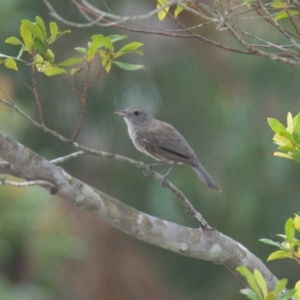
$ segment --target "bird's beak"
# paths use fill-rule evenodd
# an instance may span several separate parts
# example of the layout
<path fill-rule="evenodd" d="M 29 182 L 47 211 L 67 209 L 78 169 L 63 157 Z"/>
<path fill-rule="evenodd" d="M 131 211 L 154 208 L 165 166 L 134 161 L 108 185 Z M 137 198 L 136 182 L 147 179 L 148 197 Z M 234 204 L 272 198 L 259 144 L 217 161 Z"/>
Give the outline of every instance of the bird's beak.
<path fill-rule="evenodd" d="M 125 117 L 127 116 L 126 112 L 123 110 L 118 110 L 114 112 L 116 114 L 120 116 Z"/>

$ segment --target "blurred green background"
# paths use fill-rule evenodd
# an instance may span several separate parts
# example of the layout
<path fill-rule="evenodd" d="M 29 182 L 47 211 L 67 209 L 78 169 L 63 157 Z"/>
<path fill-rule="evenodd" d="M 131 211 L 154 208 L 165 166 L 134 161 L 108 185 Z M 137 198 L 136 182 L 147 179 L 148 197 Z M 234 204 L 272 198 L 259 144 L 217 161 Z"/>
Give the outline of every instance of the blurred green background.
<path fill-rule="evenodd" d="M 185 136 L 212 177 L 223 188 L 220 194 L 206 188 L 188 166 L 178 166 L 169 178 L 188 198 L 203 215 L 210 225 L 241 243 L 265 262 L 268 254 L 276 249 L 257 241 L 261 238 L 276 239 L 276 233 L 282 233 L 285 220 L 298 211 L 298 180 L 299 166 L 291 161 L 270 157 L 268 153 L 275 150 L 272 140 L 273 134 L 267 124 L 267 117 L 274 117 L 286 124 L 286 116 L 289 111 L 294 115 L 298 113 L 300 88 L 297 69 L 256 57 L 229 53 L 192 39 L 179 39 L 128 32 L 115 28 L 71 28 L 59 23 L 60 29 L 71 29 L 72 33 L 59 40 L 54 48 L 58 53 L 56 59 L 60 61 L 76 55 L 74 48 L 78 46 L 85 47 L 92 34 L 128 34 L 126 42 L 143 41 L 144 57 L 132 56 L 132 62 L 144 64 L 146 70 L 129 72 L 113 67 L 109 74 L 103 74 L 91 89 L 88 97 L 83 127 L 77 141 L 86 146 L 123 155 L 148 163 L 154 161 L 136 150 L 129 139 L 124 121 L 113 114 L 114 110 L 135 106 L 146 109 L 157 118 L 172 124 Z M 223 267 L 212 263 L 183 257 L 138 241 L 110 227 L 93 216 L 38 188 L 19 189 L 1 186 L 0 194 L 0 299 L 89 299 L 217 299 L 230 300 L 246 299 L 240 293 L 241 283 Z M 70 174 L 138 209 L 158 217 L 188 226 L 198 226 L 191 216 L 186 213 L 179 200 L 152 178 L 145 177 L 138 169 L 111 160 L 92 157 L 82 157 L 62 165 Z M 47 125 L 68 137 L 72 137 L 76 129 L 80 107 L 78 96 L 57 78 L 46 78 L 41 75 L 38 79 L 39 89 Z M 74 150 L 33 127 L 8 108 L 0 104 L 0 126 L 3 131 L 48 159 L 64 156 Z M 0 53 L 17 55 L 17 48 L 3 43 L 8 36 L 19 36 L 20 19 L 33 19 L 38 15 L 48 22 L 52 20 L 42 0 L 37 6 L 35 1 L 1 0 Z M 0 85 L 7 90 L 18 105 L 34 118 L 38 119 L 34 97 L 22 82 L 30 82 L 30 72 L 22 67 L 17 78 L 1 68 L 0 73 Z M 299 268 L 291 261 L 274 261 L 266 264 L 278 278 L 288 277 L 290 288 L 299 278 Z M 110 1 L 109 5 L 114 11 L 126 14 L 139 13 L 140 7 L 145 11 L 150 8 L 145 1 L 136 6 L 134 1 Z M 84 21 L 69 2 L 56 0 L 51 3 L 68 19 L 79 22 Z M 160 167 L 156 169 L 163 174 L 168 168 Z M 151 26 L 161 25 L 153 18 Z M 216 33 L 212 30 L 205 33 L 212 36 Z"/>

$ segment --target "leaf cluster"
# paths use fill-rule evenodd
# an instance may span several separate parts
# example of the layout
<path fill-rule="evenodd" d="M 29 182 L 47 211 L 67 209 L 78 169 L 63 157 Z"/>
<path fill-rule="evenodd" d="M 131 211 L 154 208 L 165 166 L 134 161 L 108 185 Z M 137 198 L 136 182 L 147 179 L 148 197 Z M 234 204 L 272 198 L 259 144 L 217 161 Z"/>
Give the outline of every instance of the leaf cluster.
<path fill-rule="evenodd" d="M 278 149 L 281 152 L 274 152 L 270 154 L 276 156 L 285 158 L 292 159 L 299 163 L 300 163 L 300 113 L 293 118 L 291 114 L 292 113 L 288 113 L 287 120 L 287 128 L 285 128 L 283 124 L 275 118 L 268 118 L 268 123 L 271 128 L 275 133 L 273 139 L 276 144 L 279 145 Z"/>
<path fill-rule="evenodd" d="M 273 241 L 269 239 L 261 239 L 262 242 L 278 247 L 280 250 L 274 252 L 268 257 L 268 261 L 277 259 L 286 258 L 290 258 L 296 260 L 300 265 L 300 240 L 296 237 L 296 233 L 300 231 L 300 216 L 296 215 L 293 219 L 289 218 L 285 224 L 285 234 L 278 234 L 284 241 L 280 243 Z"/>
<path fill-rule="evenodd" d="M 72 57 L 58 63 L 55 62 L 55 55 L 51 47 L 57 39 L 66 33 L 70 33 L 70 30 L 63 31 L 59 31 L 58 26 L 56 22 L 50 22 L 48 31 L 43 20 L 38 15 L 34 22 L 26 19 L 21 21 L 20 30 L 20 39 L 13 36 L 6 39 L 5 42 L 12 45 L 21 46 L 19 53 L 17 57 L 12 57 L 4 54 L 0 54 L 4 59 L 0 61 L 6 68 L 18 71 L 17 61 L 21 61 L 28 64 L 34 64 L 38 72 L 41 72 L 48 76 L 57 75 L 67 73 L 74 75 L 80 72 L 83 68 L 72 68 L 69 72 L 67 68 L 83 62 L 91 65 L 96 56 L 100 56 L 103 68 L 109 73 L 112 63 L 121 68 L 127 70 L 137 70 L 143 68 L 142 65 L 126 63 L 115 59 L 129 53 L 135 53 L 143 56 L 143 52 L 139 48 L 144 44 L 137 42 L 133 42 L 123 46 L 120 50 L 115 50 L 114 43 L 125 39 L 129 36 L 121 35 L 116 35 L 104 36 L 100 34 L 92 36 L 92 41 L 88 43 L 88 47 L 84 48 L 78 47 L 74 49 L 83 54 L 82 57 Z M 25 51 L 29 54 L 31 61 L 27 62 L 20 58 Z"/>
<path fill-rule="evenodd" d="M 252 300 L 289 300 L 293 295 L 296 299 L 300 299 L 300 281 L 296 284 L 295 288 L 290 290 L 286 292 L 287 279 L 283 279 L 279 280 L 274 289 L 275 290 L 268 291 L 266 282 L 262 275 L 260 271 L 256 269 L 252 272 L 247 268 L 243 266 L 237 267 L 237 270 L 241 275 L 245 277 L 250 288 L 244 289 L 240 292 L 245 295 Z"/>

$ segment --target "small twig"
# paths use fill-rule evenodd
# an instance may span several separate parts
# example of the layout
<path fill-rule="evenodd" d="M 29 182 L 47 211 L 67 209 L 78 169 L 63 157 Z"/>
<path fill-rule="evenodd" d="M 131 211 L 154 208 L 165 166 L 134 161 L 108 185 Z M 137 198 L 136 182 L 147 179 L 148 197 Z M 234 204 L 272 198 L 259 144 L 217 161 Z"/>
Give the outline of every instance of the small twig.
<path fill-rule="evenodd" d="M 80 131 L 83 121 L 84 114 L 86 102 L 87 94 L 89 87 L 90 87 L 89 78 L 91 68 L 91 64 L 89 63 L 88 62 L 88 67 L 87 74 L 85 80 L 83 92 L 82 94 L 81 92 L 79 96 L 80 100 L 80 108 L 81 106 L 80 112 L 78 124 L 75 132 L 73 137 L 70 141 L 69 143 L 72 144 L 76 139 Z M 75 77 L 76 83 L 77 81 Z M 78 86 L 77 87 L 78 89 Z"/>
<path fill-rule="evenodd" d="M 45 125 L 44 118 L 44 117 L 41 104 L 39 97 L 39 95 L 37 89 L 37 82 L 35 76 L 35 68 L 34 64 L 32 64 L 31 69 L 31 79 L 32 77 L 33 86 L 32 91 L 33 91 L 37 106 L 40 119 L 41 124 Z"/>
<path fill-rule="evenodd" d="M 83 151 L 77 151 L 79 152 L 75 152 L 70 154 L 63 157 L 57 158 L 50 161 L 52 163 L 58 165 L 56 164 L 60 164 L 68 160 L 76 158 L 80 156 L 86 155 L 87 153 Z"/>
<path fill-rule="evenodd" d="M 41 180 L 30 181 L 22 182 L 7 181 L 5 176 L 4 178 L 0 178 L 0 185 L 5 185 L 17 187 L 23 187 L 36 186 L 40 186 L 52 189 L 56 188 L 55 187 L 55 185 L 47 181 Z"/>

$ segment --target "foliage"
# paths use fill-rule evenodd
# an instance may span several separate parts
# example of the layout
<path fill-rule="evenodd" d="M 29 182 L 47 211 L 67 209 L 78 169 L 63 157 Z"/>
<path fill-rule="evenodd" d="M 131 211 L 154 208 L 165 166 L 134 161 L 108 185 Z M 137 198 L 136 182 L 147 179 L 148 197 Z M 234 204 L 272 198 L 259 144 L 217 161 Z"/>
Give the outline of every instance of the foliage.
<path fill-rule="evenodd" d="M 288 291 L 288 293 L 285 289 L 287 284 L 287 279 L 281 279 L 277 284 L 274 290 L 268 292 L 266 282 L 259 270 L 255 270 L 252 272 L 247 268 L 243 266 L 237 268 L 237 271 L 246 278 L 247 281 L 250 288 L 244 289 L 241 292 L 245 295 L 252 300 L 286 300 L 293 296 L 300 300 L 300 280 L 296 283 L 295 288 Z M 282 237 L 284 240 L 282 243 L 276 242 L 269 239 L 261 239 L 262 242 L 278 247 L 280 250 L 274 252 L 269 255 L 268 261 L 277 259 L 286 258 L 291 258 L 295 260 L 300 264 L 300 240 L 295 237 L 296 232 L 300 232 L 300 216 L 296 215 L 292 220 L 292 218 L 288 219 L 285 225 L 285 235 L 279 234 L 278 236 Z"/>
<path fill-rule="evenodd" d="M 271 155 L 277 156 L 285 158 L 292 159 L 299 163 L 300 163 L 300 113 L 293 118 L 291 113 L 288 113 L 287 118 L 287 128 L 281 123 L 276 119 L 272 118 L 268 118 L 268 122 L 270 127 L 275 133 L 273 139 L 276 144 L 279 145 L 278 149 L 282 152 L 272 152 Z"/>
<path fill-rule="evenodd" d="M 296 215 L 293 219 L 291 218 L 288 219 L 285 225 L 285 234 L 279 234 L 277 235 L 284 239 L 283 243 L 276 242 L 269 239 L 261 239 L 262 242 L 278 247 L 280 250 L 274 252 L 268 257 L 268 261 L 271 260 L 279 259 L 284 258 L 290 258 L 296 260 L 300 265 L 300 240 L 296 238 L 296 232 L 300 232 L 300 216 Z"/>
<path fill-rule="evenodd" d="M 126 45 L 116 51 L 113 44 L 118 41 L 126 39 L 126 35 L 112 35 L 106 37 L 100 34 L 92 36 L 92 41 L 88 43 L 88 48 L 77 47 L 76 50 L 85 55 L 81 57 L 71 57 L 59 63 L 55 63 L 55 54 L 51 47 L 56 40 L 65 34 L 72 32 L 68 30 L 60 32 L 56 22 L 50 22 L 48 31 L 42 18 L 37 15 L 35 22 L 25 19 L 21 21 L 20 31 L 21 39 L 13 36 L 6 39 L 6 43 L 18 46 L 22 46 L 17 57 L 12 57 L 4 54 L 0 54 L 4 59 L 0 62 L 6 67 L 13 70 L 18 70 L 17 61 L 21 61 L 28 64 L 32 63 L 21 59 L 23 52 L 27 52 L 32 60 L 37 70 L 48 76 L 52 76 L 67 73 L 75 75 L 83 69 L 81 68 L 72 68 L 69 72 L 65 67 L 73 66 L 83 62 L 85 62 L 90 65 L 96 56 L 100 56 L 103 68 L 109 73 L 112 63 L 121 68 L 127 70 L 137 70 L 143 68 L 142 65 L 126 63 L 114 60 L 126 54 L 135 53 L 143 55 L 142 51 L 138 50 L 143 44 L 138 42 L 133 42 Z"/>
<path fill-rule="evenodd" d="M 241 266 L 236 269 L 241 275 L 245 277 L 247 281 L 250 288 L 244 289 L 240 292 L 245 295 L 252 300 L 286 300 L 291 299 L 289 298 L 293 296 L 300 300 L 300 281 L 296 284 L 295 288 L 290 290 L 286 292 L 287 279 L 283 279 L 279 280 L 276 286 L 273 291 L 268 291 L 266 282 L 262 275 L 260 271 L 256 269 L 252 272 L 247 268 L 243 266 Z"/>

